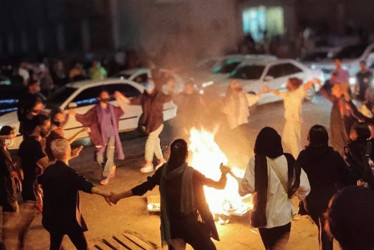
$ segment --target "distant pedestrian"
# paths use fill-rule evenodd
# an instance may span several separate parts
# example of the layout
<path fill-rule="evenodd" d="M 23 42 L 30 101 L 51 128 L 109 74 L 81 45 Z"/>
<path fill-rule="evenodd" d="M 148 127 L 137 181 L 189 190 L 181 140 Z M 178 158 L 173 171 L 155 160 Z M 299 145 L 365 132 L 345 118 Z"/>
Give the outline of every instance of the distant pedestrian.
<path fill-rule="evenodd" d="M 76 62 L 73 68 L 70 70 L 69 75 L 69 80 L 72 82 L 85 80 L 86 78 L 86 73 L 84 69 L 82 64 L 80 62 Z"/>
<path fill-rule="evenodd" d="M 21 205 L 22 215 L 20 223 L 20 229 L 21 227 L 20 235 L 21 247 L 24 247 L 24 243 L 25 237 L 36 214 L 36 208 L 41 209 L 40 193 L 37 178 L 47 167 L 49 163 L 47 157 L 44 152 L 44 141 L 50 129 L 50 121 L 48 117 L 44 115 L 38 115 L 33 118 L 35 120 L 33 132 L 29 135 L 25 137 L 20 146 L 18 151 L 18 155 L 20 159 L 20 165 L 24 175 L 22 183 L 22 192 L 23 204 Z"/>
<path fill-rule="evenodd" d="M 55 87 L 53 81 L 53 80 L 48 70 L 48 68 L 44 67 L 43 67 L 39 73 L 38 76 L 38 78 L 40 82 L 41 93 L 47 98 L 49 98 L 51 95 Z"/>
<path fill-rule="evenodd" d="M 324 250 L 328 250 L 333 249 L 333 242 L 327 233 L 324 228 L 325 222 L 324 214 L 328 207 L 329 199 L 345 186 L 354 184 L 353 180 L 351 177 L 349 169 L 341 155 L 332 148 L 328 146 L 328 141 L 329 137 L 326 128 L 320 125 L 315 125 L 309 130 L 308 141 L 309 143 L 305 150 L 301 151 L 297 159 L 298 162 L 306 173 L 310 183 L 311 191 L 303 204 L 308 214 L 318 228 L 319 249 Z"/>
<path fill-rule="evenodd" d="M 30 79 L 29 66 L 28 62 L 24 61 L 22 61 L 19 66 L 18 72 L 18 76 L 19 75 L 22 77 L 23 81 L 23 85 L 26 86 L 28 85 Z"/>
<path fill-rule="evenodd" d="M 331 201 L 327 215 L 328 221 L 327 225 L 333 236 L 340 244 L 342 250 L 374 250 L 374 191 L 370 189 L 361 187 L 352 186 L 346 188 L 337 194 Z"/>
<path fill-rule="evenodd" d="M 116 91 L 114 94 L 119 106 L 115 106 L 109 103 L 111 101 L 111 97 L 107 91 L 104 88 L 98 96 L 98 103 L 85 114 L 76 114 L 75 110 L 71 110 L 70 114 L 75 116 L 75 119 L 84 126 L 90 128 L 89 136 L 96 149 L 96 160 L 101 167 L 103 167 L 102 178 L 100 183 L 103 185 L 107 185 L 110 178 L 114 178 L 116 167 L 114 161 L 114 155 L 116 150 L 118 160 L 119 159 L 124 159 L 125 157 L 122 146 L 122 143 L 119 136 L 119 119 L 124 114 L 125 110 L 122 100 L 125 99 L 120 92 Z M 106 154 L 104 159 L 104 153 Z"/>
<path fill-rule="evenodd" d="M 64 64 L 61 60 L 58 60 L 53 66 L 53 70 L 51 71 L 51 75 L 54 83 L 57 88 L 60 87 L 64 86 L 68 81 L 68 78 Z"/>
<path fill-rule="evenodd" d="M 154 154 L 158 160 L 158 164 L 156 168 L 162 165 L 165 161 L 161 148 L 159 135 L 160 135 L 164 127 L 163 113 L 163 109 L 164 103 L 172 100 L 172 94 L 174 89 L 174 85 L 168 85 L 168 90 L 169 94 L 167 95 L 157 88 L 153 80 L 149 78 L 145 85 L 145 89 L 144 93 L 130 100 L 127 100 L 128 103 L 132 105 L 142 105 L 143 115 L 139 118 L 142 120 L 139 122 L 143 125 L 148 136 L 145 147 L 145 158 L 146 164 L 139 170 L 143 173 L 149 173 L 154 171 L 153 160 Z"/>
<path fill-rule="evenodd" d="M 76 133 L 70 138 L 65 138 L 64 127 L 68 120 L 69 116 L 65 114 L 62 110 L 53 110 L 51 113 L 51 131 L 46 139 L 46 146 L 45 151 L 48 157 L 50 162 L 55 160 L 55 159 L 52 152 L 51 145 L 54 140 L 61 139 L 67 139 L 70 144 L 73 143 L 80 134 L 88 131 L 88 128 L 86 127 L 83 128 Z M 81 146 L 72 150 L 71 149 L 72 155 L 69 157 L 72 158 L 77 157 L 82 149 L 83 149 L 83 146 Z"/>
<path fill-rule="evenodd" d="M 360 64 L 360 71 L 356 74 L 355 93 L 354 93 L 357 97 L 357 99 L 361 101 L 365 101 L 365 95 L 367 90 L 372 87 L 373 81 L 373 75 L 371 71 L 367 69 L 366 65 L 366 61 L 361 61 Z"/>
<path fill-rule="evenodd" d="M 5 247 L 5 249 L 18 249 L 18 236 L 16 233 L 17 221 L 19 217 L 19 206 L 17 200 L 17 192 L 19 192 L 20 185 L 21 174 L 15 163 L 12 158 L 8 150 L 9 143 L 15 138 L 15 132 L 13 128 L 9 126 L 3 126 L 0 130 L 0 205 L 2 208 L 2 237 L 1 241 Z"/>
<path fill-rule="evenodd" d="M 349 83 L 349 79 L 350 77 L 349 72 L 344 69 L 343 68 L 341 64 L 341 60 L 337 58 L 334 62 L 335 62 L 336 69 L 331 73 L 330 81 L 332 85 L 339 84 L 344 83 L 342 84 L 347 84 Z"/>
<path fill-rule="evenodd" d="M 269 250 L 278 249 L 286 249 L 290 234 L 292 217 L 293 219 L 293 214 L 291 198 L 295 195 L 302 201 L 309 194 L 310 190 L 309 182 L 305 172 L 301 169 L 299 165 L 295 164 L 295 160 L 292 155 L 284 153 L 283 150 L 280 135 L 272 128 L 266 127 L 261 130 L 256 139 L 254 151 L 256 155 L 250 159 L 244 176 L 239 186 L 239 194 L 243 196 L 250 193 L 255 193 L 254 204 L 254 208 L 251 215 L 251 225 L 259 230 L 265 249 Z"/>
<path fill-rule="evenodd" d="M 25 137 L 32 133 L 35 126 L 36 119 L 34 119 L 37 115 L 45 113 L 43 111 L 44 104 L 38 96 L 29 110 L 21 117 L 19 130 L 21 134 Z"/>
<path fill-rule="evenodd" d="M 287 91 L 283 92 L 284 91 L 273 90 L 268 88 L 268 92 L 269 91 L 283 99 L 284 105 L 284 114 L 285 122 L 282 137 L 284 144 L 294 157 L 297 157 L 301 149 L 301 138 L 302 116 L 301 118 L 302 110 L 302 104 L 306 95 L 308 90 L 314 86 L 314 84 L 320 84 L 319 79 L 313 79 L 303 85 L 302 79 L 296 78 L 290 78 L 287 82 Z"/>
<path fill-rule="evenodd" d="M 78 175 L 73 169 L 69 167 L 69 161 L 71 153 L 70 144 L 66 139 L 58 139 L 53 141 L 51 146 L 53 154 L 57 161 L 55 164 L 49 166 L 39 178 L 39 182 L 42 186 L 44 191 L 43 202 L 44 205 L 42 223 L 45 228 L 50 234 L 50 250 L 60 250 L 64 234 L 68 235 L 75 247 L 80 250 L 88 249 L 86 240 L 83 232 L 88 230 L 80 211 L 79 196 L 79 191 L 102 196 L 106 199 L 109 195 L 95 186 L 84 178 Z"/>
<path fill-rule="evenodd" d="M 135 195 L 140 196 L 151 190 L 157 185 L 160 187 L 161 203 L 161 235 L 162 243 L 168 245 L 170 249 L 185 249 L 188 242 L 196 250 L 212 250 L 217 249 L 211 239 L 219 240 L 218 233 L 211 213 L 205 199 L 203 186 L 207 186 L 219 189 L 223 189 L 227 181 L 226 175 L 231 170 L 227 167 L 221 165 L 221 176 L 219 180 L 215 181 L 207 178 L 199 172 L 186 164 L 188 153 L 188 145 L 183 139 L 177 139 L 170 145 L 171 151 L 169 160 L 155 172 L 154 176 L 148 177 L 147 181 L 125 192 L 112 194 L 111 201 L 115 203 L 124 198 L 130 197 Z"/>
<path fill-rule="evenodd" d="M 93 60 L 92 67 L 90 69 L 90 73 L 91 79 L 95 81 L 98 80 L 104 80 L 107 76 L 107 72 L 104 67 L 102 67 L 100 62 L 96 60 L 94 62 Z"/>

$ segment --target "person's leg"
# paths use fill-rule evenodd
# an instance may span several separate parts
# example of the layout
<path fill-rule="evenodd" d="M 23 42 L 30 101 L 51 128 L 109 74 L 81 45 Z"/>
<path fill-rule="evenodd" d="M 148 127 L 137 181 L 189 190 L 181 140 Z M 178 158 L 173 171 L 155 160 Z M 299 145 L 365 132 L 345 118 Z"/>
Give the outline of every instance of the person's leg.
<path fill-rule="evenodd" d="M 184 240 L 182 239 L 171 239 L 168 245 L 168 249 L 171 250 L 185 250 L 186 246 L 186 244 Z"/>
<path fill-rule="evenodd" d="M 333 240 L 331 239 L 330 238 L 328 234 L 325 230 L 324 225 L 325 219 L 322 214 L 318 219 L 319 242 L 320 249 L 323 250 L 332 250 L 333 248 Z"/>
<path fill-rule="evenodd" d="M 301 149 L 300 143 L 301 123 L 297 121 L 290 120 L 286 120 L 283 131 L 282 138 L 283 143 L 292 155 L 296 158 L 298 155 Z"/>
<path fill-rule="evenodd" d="M 283 250 L 287 248 L 287 244 L 290 236 L 291 223 L 288 224 L 283 226 L 282 226 L 270 229 L 269 240 L 269 249 L 272 250 Z"/>
<path fill-rule="evenodd" d="M 112 136 L 108 139 L 106 150 L 106 161 L 102 175 L 104 178 L 108 178 L 111 172 L 112 168 L 114 164 L 115 145 L 115 138 L 116 137 Z"/>
<path fill-rule="evenodd" d="M 165 161 L 163 155 L 161 148 L 160 139 L 159 137 L 164 127 L 163 123 L 155 132 L 156 132 L 157 137 L 155 138 L 154 151 L 156 158 L 160 161 Z"/>
<path fill-rule="evenodd" d="M 102 167 L 103 167 L 104 159 L 104 153 L 105 152 L 101 151 L 101 147 L 97 147 L 95 148 L 96 152 L 96 156 L 95 159 L 96 157 L 96 162 Z"/>
<path fill-rule="evenodd" d="M 50 250 L 58 250 L 62 249 L 62 242 L 64 234 L 59 232 L 54 232 L 50 231 Z"/>
<path fill-rule="evenodd" d="M 20 217 L 19 211 L 18 210 L 13 212 L 7 212 L 3 210 L 3 231 L 2 240 L 5 247 L 5 249 L 12 250 L 17 250 L 20 248 L 19 245 L 18 233 L 19 229 L 17 226 L 18 226 L 18 221 Z"/>
<path fill-rule="evenodd" d="M 88 249 L 88 247 L 86 239 L 84 233 L 81 228 L 77 227 L 70 230 L 67 233 L 68 236 L 74 245 L 78 250 L 84 250 Z"/>
<path fill-rule="evenodd" d="M 28 232 L 30 226 L 36 215 L 36 202 L 34 201 L 28 201 L 26 202 L 20 206 L 20 219 L 17 221 L 19 222 L 18 227 L 20 231 L 19 232 L 19 241 L 22 249 L 23 248 L 25 247 L 24 242 L 26 235 Z"/>
<path fill-rule="evenodd" d="M 265 248 L 265 250 L 269 250 L 270 249 L 269 246 L 269 239 L 270 229 L 262 228 L 260 228 L 258 229 L 264 246 Z"/>

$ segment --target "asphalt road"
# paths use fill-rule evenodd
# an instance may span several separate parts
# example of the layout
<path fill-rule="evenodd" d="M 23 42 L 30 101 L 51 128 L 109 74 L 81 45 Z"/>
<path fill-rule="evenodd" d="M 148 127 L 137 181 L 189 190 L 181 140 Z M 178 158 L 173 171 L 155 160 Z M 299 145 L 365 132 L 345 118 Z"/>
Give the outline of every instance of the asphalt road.
<path fill-rule="evenodd" d="M 109 207 L 101 197 L 93 195 L 81 193 L 81 208 L 89 230 L 86 234 L 92 248 L 104 238 L 109 240 L 114 235 L 119 235 L 126 230 L 134 231 L 160 246 L 159 217 L 148 213 L 146 209 L 146 201 L 144 197 L 134 197 L 121 201 L 115 206 Z M 139 169 L 143 163 L 145 137 L 141 137 L 135 132 L 121 135 L 126 155 L 126 160 L 117 162 L 117 176 L 103 189 L 114 191 L 121 191 L 129 189 L 146 180 L 147 175 L 139 173 Z M 271 126 L 281 133 L 284 123 L 282 102 L 257 107 L 256 109 L 251 111 L 250 121 L 247 130 L 247 141 L 239 145 L 246 148 L 241 148 L 241 162 L 246 162 L 253 153 L 251 147 L 259 130 L 265 126 Z M 236 218 L 226 225 L 216 224 L 222 241 L 216 243 L 218 249 L 263 249 L 260 237 L 256 231 L 250 230 L 247 218 Z M 288 248 L 301 250 L 318 249 L 317 229 L 305 216 L 292 222 L 291 235 Z M 302 138 L 305 145 L 307 133 L 310 127 L 316 123 L 328 126 L 331 103 L 318 96 L 311 102 L 306 102 L 303 107 L 303 117 Z M 90 180 L 97 184 L 100 178 L 101 170 L 94 162 L 92 147 L 86 147 L 78 158 L 71 160 L 71 166 Z M 48 233 L 41 227 L 41 215 L 38 215 L 31 227 L 28 237 L 27 249 L 48 249 L 49 240 Z M 225 152 L 229 152 L 232 144 L 230 135 L 226 133 L 223 125 L 217 135 L 217 141 Z M 172 131 L 173 124 L 168 123 L 161 136 L 162 140 L 162 145 L 166 146 L 176 136 Z M 64 249 L 75 249 L 66 237 L 64 243 Z M 158 194 L 157 188 L 146 195 Z M 238 163 L 243 169 L 246 165 Z"/>

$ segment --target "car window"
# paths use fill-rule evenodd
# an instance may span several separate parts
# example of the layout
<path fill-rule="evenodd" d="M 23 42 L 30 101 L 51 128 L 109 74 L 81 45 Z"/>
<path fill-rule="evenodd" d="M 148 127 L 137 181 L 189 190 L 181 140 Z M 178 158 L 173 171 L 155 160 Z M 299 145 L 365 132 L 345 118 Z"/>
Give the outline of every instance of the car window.
<path fill-rule="evenodd" d="M 135 97 L 141 94 L 141 93 L 138 89 L 134 87 L 129 84 L 123 83 L 120 83 L 116 84 L 111 84 L 107 86 L 106 87 L 110 95 L 113 95 L 115 91 L 117 91 L 121 92 L 121 94 L 128 98 Z"/>
<path fill-rule="evenodd" d="M 252 79 L 259 79 L 261 76 L 263 72 L 265 67 L 261 65 L 246 65 L 242 67 L 239 67 L 241 68 L 235 70 L 231 73 L 230 78 L 235 78 L 247 80 Z"/>
<path fill-rule="evenodd" d="M 74 98 L 72 102 L 76 103 L 77 107 L 81 107 L 90 105 L 95 104 L 98 102 L 97 98 L 102 90 L 104 90 L 105 89 L 101 86 L 97 86 L 99 87 L 92 87 L 84 90 Z"/>
<path fill-rule="evenodd" d="M 344 47 L 340 52 L 335 55 L 335 58 L 344 59 L 354 59 L 360 57 L 364 52 L 367 47 L 367 45 L 363 44 L 365 45 L 356 45 Z"/>
<path fill-rule="evenodd" d="M 221 65 L 217 66 L 213 68 L 213 73 L 230 73 L 242 62 L 236 61 L 231 61 L 227 60 Z"/>
<path fill-rule="evenodd" d="M 296 65 L 289 63 L 285 63 L 287 64 L 283 64 L 283 74 L 286 75 L 290 75 L 302 72 L 302 70 L 298 67 Z"/>
<path fill-rule="evenodd" d="M 283 76 L 282 70 L 283 72 L 282 65 L 280 64 L 276 65 L 274 65 L 269 68 L 267 74 L 267 76 L 270 76 L 274 78 L 278 78 Z"/>
<path fill-rule="evenodd" d="M 275 78 L 276 78 L 282 77 L 302 72 L 302 70 L 296 66 L 290 63 L 286 63 L 284 64 L 279 64 L 271 66 L 268 71 L 267 76 L 271 76 Z"/>
<path fill-rule="evenodd" d="M 59 106 L 69 98 L 77 89 L 75 88 L 68 87 L 64 87 L 59 89 L 49 98 L 48 99 L 46 103 L 46 107 L 51 109 L 55 108 L 59 108 Z"/>
<path fill-rule="evenodd" d="M 140 84 L 144 85 L 148 78 L 148 77 L 147 73 L 142 73 L 144 74 L 141 74 L 135 77 L 133 80 L 134 81 Z"/>

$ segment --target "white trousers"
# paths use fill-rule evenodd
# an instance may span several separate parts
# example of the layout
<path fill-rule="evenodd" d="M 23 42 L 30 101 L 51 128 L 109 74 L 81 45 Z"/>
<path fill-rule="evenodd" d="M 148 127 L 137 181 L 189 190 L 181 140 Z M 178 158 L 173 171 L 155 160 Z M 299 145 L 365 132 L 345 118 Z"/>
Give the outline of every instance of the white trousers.
<path fill-rule="evenodd" d="M 161 126 L 154 131 L 149 134 L 146 142 L 145 149 L 145 159 L 147 162 L 151 162 L 153 161 L 153 157 L 154 155 L 156 156 L 158 160 L 164 160 L 161 148 L 159 135 L 160 135 L 164 127 L 163 123 Z"/>
<path fill-rule="evenodd" d="M 296 159 L 302 148 L 301 145 L 301 121 L 291 120 L 286 120 L 283 131 L 282 139 L 283 143 L 286 147 L 286 151 L 289 151 Z"/>

